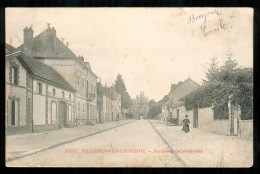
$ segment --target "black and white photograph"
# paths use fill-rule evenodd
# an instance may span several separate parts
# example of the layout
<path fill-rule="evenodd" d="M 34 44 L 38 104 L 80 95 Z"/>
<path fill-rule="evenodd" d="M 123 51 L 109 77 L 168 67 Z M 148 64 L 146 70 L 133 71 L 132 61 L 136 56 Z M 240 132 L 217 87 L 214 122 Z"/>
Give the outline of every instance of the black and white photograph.
<path fill-rule="evenodd" d="M 254 8 L 216 8 L 212 7 L 190 8 L 125 8 L 82 8 L 38 8 L 5 8 L 5 124 L 5 166 L 10 167 L 162 167 L 168 168 L 193 167 L 214 167 L 218 168 L 237 167 L 249 168 L 253 166 L 253 22 Z"/>

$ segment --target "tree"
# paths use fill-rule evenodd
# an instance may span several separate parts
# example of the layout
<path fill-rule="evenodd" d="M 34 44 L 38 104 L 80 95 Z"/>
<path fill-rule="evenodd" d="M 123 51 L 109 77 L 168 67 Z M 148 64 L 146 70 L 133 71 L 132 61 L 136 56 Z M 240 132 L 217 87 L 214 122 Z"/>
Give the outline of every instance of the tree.
<path fill-rule="evenodd" d="M 216 81 L 218 80 L 219 67 L 218 66 L 217 57 L 212 57 L 214 58 L 211 58 L 210 66 L 207 72 L 206 71 L 206 76 L 207 80 L 203 80 L 205 84 L 206 83 Z"/>
<path fill-rule="evenodd" d="M 148 106 L 151 107 L 156 103 L 154 99 L 152 99 L 148 102 Z"/>
<path fill-rule="evenodd" d="M 195 91 L 191 93 L 184 97 L 184 103 L 187 110 L 189 110 L 198 107 L 208 107 L 214 104 L 214 119 L 228 119 L 228 106 L 229 96 L 233 95 L 233 104 L 237 104 L 241 106 L 241 119 L 244 120 L 248 119 L 252 119 L 253 113 L 253 68 L 244 68 L 238 67 L 238 63 L 236 60 L 232 60 L 230 53 L 222 66 L 218 69 L 213 59 L 211 65 L 206 74 L 207 79 L 206 83 Z"/>
<path fill-rule="evenodd" d="M 231 55 L 232 57 L 232 54 L 228 54 L 227 57 L 226 61 L 225 61 L 223 66 L 221 66 L 218 77 L 220 82 L 224 82 L 231 83 L 233 80 L 235 76 L 235 74 L 238 69 L 238 62 L 236 60 L 232 60 Z"/>
<path fill-rule="evenodd" d="M 131 98 L 129 94 L 126 89 L 126 87 L 124 81 L 122 77 L 122 75 L 118 74 L 114 84 L 116 92 L 120 94 L 121 94 L 122 109 L 126 109 L 130 106 L 132 102 L 131 103 Z"/>
<path fill-rule="evenodd" d="M 149 103 L 152 105 L 150 106 L 149 107 L 149 111 L 147 117 L 151 119 L 154 119 L 160 112 L 161 114 L 162 104 L 158 102 L 154 102 L 154 104 L 152 99 Z"/>

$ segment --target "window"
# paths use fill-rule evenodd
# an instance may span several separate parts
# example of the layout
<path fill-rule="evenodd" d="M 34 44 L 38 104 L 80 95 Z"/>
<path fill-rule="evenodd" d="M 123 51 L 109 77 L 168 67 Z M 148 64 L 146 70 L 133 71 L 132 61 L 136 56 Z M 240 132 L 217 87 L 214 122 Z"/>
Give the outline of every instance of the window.
<path fill-rule="evenodd" d="M 69 94 L 69 100 L 71 100 L 71 94 Z"/>
<path fill-rule="evenodd" d="M 8 126 L 18 126 L 18 101 L 14 100 L 8 100 L 8 121 L 7 119 Z"/>
<path fill-rule="evenodd" d="M 83 110 L 82 108 L 83 112 L 83 116 L 85 116 L 85 103 L 83 103 Z"/>
<path fill-rule="evenodd" d="M 80 87 L 80 76 L 78 74 L 78 90 Z"/>
<path fill-rule="evenodd" d="M 16 115 L 15 112 L 16 108 L 15 107 L 15 100 L 12 100 L 12 106 L 11 104 L 12 110 L 11 117 L 12 115 L 11 120 L 11 125 L 13 125 L 14 127 L 15 123 L 15 119 L 16 121 L 15 116 Z"/>
<path fill-rule="evenodd" d="M 16 85 L 18 85 L 18 68 L 15 66 L 14 65 L 11 69 L 11 82 Z"/>
<path fill-rule="evenodd" d="M 62 98 L 66 97 L 65 96 L 65 94 L 63 90 L 62 92 Z"/>
<path fill-rule="evenodd" d="M 37 92 L 40 94 L 42 94 L 42 84 L 41 83 L 37 83 Z"/>
<path fill-rule="evenodd" d="M 80 117 L 80 101 L 78 101 L 78 117 Z"/>
<path fill-rule="evenodd" d="M 84 78 L 82 78 L 82 86 L 84 89 Z"/>
<path fill-rule="evenodd" d="M 68 107 L 68 121 L 72 121 L 72 106 L 70 104 Z"/>
<path fill-rule="evenodd" d="M 57 117 L 57 104 L 54 102 L 52 102 L 51 105 L 51 115 L 50 119 L 48 119 L 49 124 L 53 124 L 56 123 Z"/>
<path fill-rule="evenodd" d="M 88 89 L 89 85 L 88 81 L 86 81 L 86 87 L 87 89 L 86 90 L 88 94 Z"/>
<path fill-rule="evenodd" d="M 89 119 L 90 115 L 90 107 L 88 102 L 87 104 L 87 119 Z"/>
<path fill-rule="evenodd" d="M 54 88 L 53 87 L 52 94 L 54 97 L 56 94 L 56 92 Z"/>

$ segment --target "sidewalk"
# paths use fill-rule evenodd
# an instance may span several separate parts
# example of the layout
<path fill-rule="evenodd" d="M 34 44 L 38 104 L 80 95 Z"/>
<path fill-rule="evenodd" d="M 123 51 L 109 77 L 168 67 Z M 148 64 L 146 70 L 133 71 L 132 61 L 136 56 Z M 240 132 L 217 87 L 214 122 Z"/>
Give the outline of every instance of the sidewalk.
<path fill-rule="evenodd" d="M 44 132 L 36 133 L 29 133 L 25 134 L 15 135 L 6 136 L 6 162 L 20 157 L 26 156 L 30 154 L 48 149 L 65 143 L 74 141 L 78 139 L 82 138 L 102 132 L 106 131 L 113 128 L 129 123 L 136 120 L 121 120 L 113 122 L 108 122 L 101 124 L 96 124 L 95 126 L 87 125 L 82 126 L 78 127 L 68 128 L 64 128 L 56 130 Z"/>
<path fill-rule="evenodd" d="M 253 141 L 241 139 L 236 136 L 231 136 L 221 135 L 210 132 L 197 128 L 190 128 L 190 132 L 186 133 L 182 131 L 182 126 L 166 126 L 166 124 L 160 121 L 156 120 L 150 120 L 150 121 L 161 135 L 172 147 L 175 151 L 180 150 L 200 150 L 192 153 L 186 152 L 177 152 L 180 157 L 184 160 L 187 166 L 194 167 L 251 167 L 253 164 Z"/>

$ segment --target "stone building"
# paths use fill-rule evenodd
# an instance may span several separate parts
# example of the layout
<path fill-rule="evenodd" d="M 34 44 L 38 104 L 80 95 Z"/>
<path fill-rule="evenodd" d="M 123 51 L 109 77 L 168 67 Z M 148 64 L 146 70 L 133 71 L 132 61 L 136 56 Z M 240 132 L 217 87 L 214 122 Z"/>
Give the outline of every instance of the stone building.
<path fill-rule="evenodd" d="M 189 78 L 184 81 L 185 82 L 180 82 L 177 84 L 173 84 L 171 85 L 171 89 L 168 95 L 165 98 L 167 99 L 163 102 L 162 109 L 162 116 L 167 117 L 173 118 L 177 119 L 179 124 L 182 124 L 182 120 L 185 118 L 186 110 L 184 105 L 184 101 L 182 101 L 182 98 L 198 88 L 200 85 L 198 84 L 190 78 Z M 165 118 L 161 120 L 166 120 L 166 118 Z"/>
<path fill-rule="evenodd" d="M 98 122 L 97 117 L 97 92 L 96 87 L 97 81 L 97 77 L 91 69 L 89 61 L 88 63 L 83 56 L 77 56 L 73 53 L 69 47 L 69 42 L 64 43 L 64 38 L 59 39 L 56 35 L 56 31 L 54 27 L 51 28 L 48 24 L 47 29 L 38 35 L 34 37 L 33 35 L 34 31 L 30 26 L 30 28 L 26 27 L 23 31 L 24 31 L 24 44 L 23 44 L 17 48 L 23 51 L 30 55 L 36 59 L 50 66 L 58 72 L 76 91 L 75 98 L 74 96 L 73 101 L 76 107 L 73 109 L 72 113 L 75 125 L 93 124 Z"/>
<path fill-rule="evenodd" d="M 144 92 L 140 92 L 142 93 L 134 99 L 132 100 L 132 104 L 128 110 L 132 113 L 134 118 L 137 119 L 147 119 L 147 115 L 149 111 L 148 100 L 148 99 L 149 98 L 145 97 Z"/>
<path fill-rule="evenodd" d="M 98 83 L 97 88 L 97 102 L 99 113 L 99 122 L 102 123 L 112 121 L 118 121 L 122 119 L 121 102 L 121 95 L 115 91 L 116 90 L 112 87 L 105 87 L 100 83 Z"/>
<path fill-rule="evenodd" d="M 74 101 L 75 89 L 56 71 L 51 67 L 20 51 L 19 51 L 11 46 L 6 44 L 5 69 L 5 73 L 6 77 L 5 82 L 6 91 L 5 95 L 6 110 L 5 114 L 6 120 L 6 135 L 12 134 L 43 131 L 54 129 L 65 126 L 69 126 L 73 120 L 72 112 L 74 107 Z"/>

